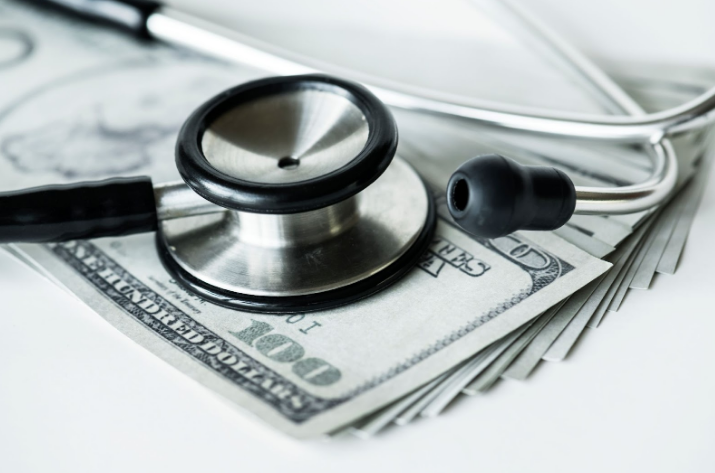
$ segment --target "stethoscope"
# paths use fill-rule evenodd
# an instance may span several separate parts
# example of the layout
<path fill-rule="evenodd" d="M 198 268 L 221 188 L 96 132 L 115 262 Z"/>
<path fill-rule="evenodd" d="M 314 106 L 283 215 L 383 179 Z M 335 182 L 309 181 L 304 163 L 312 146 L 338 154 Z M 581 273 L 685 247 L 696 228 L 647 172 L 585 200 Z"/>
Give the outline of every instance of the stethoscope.
<path fill-rule="evenodd" d="M 366 87 L 326 75 L 306 74 L 263 79 L 239 85 L 212 98 L 192 113 L 180 131 L 176 148 L 176 164 L 185 183 L 154 185 L 145 177 L 29 189 L 0 195 L 0 242 L 48 242 L 156 231 L 157 250 L 165 267 L 185 288 L 206 299 L 234 309 L 274 313 L 320 310 L 362 299 L 392 284 L 412 268 L 431 243 L 436 220 L 432 194 L 415 171 L 395 154 L 398 128 L 382 100 L 393 106 L 465 118 L 489 125 L 558 136 L 653 144 L 653 175 L 643 183 L 607 188 L 575 187 L 568 176 L 556 168 L 522 165 L 499 155 L 480 156 L 467 161 L 453 174 L 446 189 L 447 207 L 456 224 L 478 237 L 495 238 L 519 230 L 553 230 L 565 224 L 573 214 L 617 214 L 648 210 L 664 201 L 672 192 L 677 182 L 677 160 L 664 137 L 705 126 L 713 117 L 715 90 L 675 110 L 633 118 L 611 117 L 590 118 L 537 115 L 517 110 L 482 108 L 472 103 L 454 103 L 393 88 Z M 217 31 L 204 22 L 152 3 L 89 0 L 81 1 L 54 1 L 86 15 L 117 23 L 138 33 L 178 42 L 225 56 L 238 55 L 253 65 L 283 73 L 311 70 L 252 45 L 232 32 Z"/>

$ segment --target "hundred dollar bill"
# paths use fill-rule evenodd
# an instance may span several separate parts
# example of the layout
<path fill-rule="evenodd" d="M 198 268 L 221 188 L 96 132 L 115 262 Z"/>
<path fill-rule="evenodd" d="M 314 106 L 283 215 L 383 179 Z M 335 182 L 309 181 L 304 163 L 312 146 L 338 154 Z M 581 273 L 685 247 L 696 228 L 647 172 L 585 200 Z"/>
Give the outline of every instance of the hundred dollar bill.
<path fill-rule="evenodd" d="M 550 233 L 517 234 L 493 240 L 474 239 L 451 224 L 442 208 L 434 241 L 416 268 L 391 288 L 365 300 L 330 311 L 282 316 L 243 313 L 215 306 L 187 292 L 164 270 L 157 256 L 152 234 L 45 245 L 14 245 L 11 250 L 77 296 L 130 338 L 193 378 L 290 435 L 309 438 L 338 429 L 414 391 L 524 325 L 607 270 L 608 265 Z M 0 31 L 8 32 L 1 41 L 0 98 L 0 189 L 7 190 L 49 183 L 96 179 L 119 175 L 150 175 L 158 182 L 178 178 L 173 162 L 173 141 L 183 120 L 197 104 L 224 88 L 264 74 L 259 71 L 220 63 L 181 51 L 140 44 L 115 34 L 77 23 L 63 22 L 9 3 L 0 3 Z M 445 167 L 437 170 L 417 165 L 426 179 L 437 188 L 452 169 Z"/>

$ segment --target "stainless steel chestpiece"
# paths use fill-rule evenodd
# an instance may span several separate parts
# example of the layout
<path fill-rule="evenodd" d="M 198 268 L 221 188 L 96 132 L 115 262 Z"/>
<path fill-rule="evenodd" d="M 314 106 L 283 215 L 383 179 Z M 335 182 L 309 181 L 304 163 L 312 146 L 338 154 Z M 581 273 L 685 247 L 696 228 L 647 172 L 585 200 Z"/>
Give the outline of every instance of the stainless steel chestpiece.
<path fill-rule="evenodd" d="M 320 75 L 262 79 L 223 92 L 197 109 L 186 121 L 177 139 L 176 164 L 185 182 L 152 186 L 149 178 L 133 178 L 32 189 L 0 195 L 0 241 L 53 241 L 133 233 L 156 230 L 156 243 L 161 260 L 177 281 L 199 296 L 222 305 L 243 310 L 279 313 L 325 309 L 357 300 L 385 288 L 407 273 L 430 244 L 436 220 L 432 196 L 416 172 L 400 158 L 393 158 L 397 144 L 397 129 L 391 114 L 381 102 L 360 85 Z"/>

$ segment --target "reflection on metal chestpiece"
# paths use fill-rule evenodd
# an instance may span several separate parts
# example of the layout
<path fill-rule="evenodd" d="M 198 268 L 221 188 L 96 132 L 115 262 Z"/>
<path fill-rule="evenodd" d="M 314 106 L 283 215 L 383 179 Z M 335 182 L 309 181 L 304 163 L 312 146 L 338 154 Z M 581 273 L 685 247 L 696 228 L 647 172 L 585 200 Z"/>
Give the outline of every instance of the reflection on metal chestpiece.
<path fill-rule="evenodd" d="M 159 193 L 159 202 L 173 200 L 188 217 L 161 221 L 156 239 L 162 261 L 175 278 L 200 296 L 225 306 L 243 310 L 269 312 L 288 312 L 318 310 L 357 300 L 387 287 L 409 271 L 429 245 L 435 224 L 433 197 L 415 171 L 400 158 L 393 159 L 397 143 L 397 129 L 391 114 L 370 92 L 358 85 L 321 75 L 269 78 L 244 84 L 219 94 L 197 109 L 182 127 L 177 144 L 177 167 L 189 187 L 198 196 L 226 210 L 201 216 L 210 208 L 195 198 L 180 196 L 180 187 Z"/>

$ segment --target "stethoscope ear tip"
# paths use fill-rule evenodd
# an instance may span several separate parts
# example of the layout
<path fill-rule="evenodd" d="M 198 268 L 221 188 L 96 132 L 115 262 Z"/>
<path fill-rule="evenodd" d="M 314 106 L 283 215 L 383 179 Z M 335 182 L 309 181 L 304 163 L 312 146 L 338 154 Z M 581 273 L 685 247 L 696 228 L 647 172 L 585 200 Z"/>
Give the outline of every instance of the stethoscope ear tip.
<path fill-rule="evenodd" d="M 523 166 L 512 160 L 496 154 L 475 157 L 463 163 L 451 177 L 447 187 L 447 203 L 449 211 L 455 222 L 466 231 L 478 237 L 487 238 L 497 238 L 519 230 L 553 230 L 562 226 L 568 221 L 574 212 L 576 201 L 575 187 L 569 177 L 560 170 L 546 166 Z"/>

